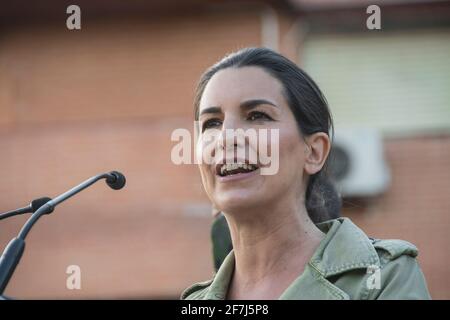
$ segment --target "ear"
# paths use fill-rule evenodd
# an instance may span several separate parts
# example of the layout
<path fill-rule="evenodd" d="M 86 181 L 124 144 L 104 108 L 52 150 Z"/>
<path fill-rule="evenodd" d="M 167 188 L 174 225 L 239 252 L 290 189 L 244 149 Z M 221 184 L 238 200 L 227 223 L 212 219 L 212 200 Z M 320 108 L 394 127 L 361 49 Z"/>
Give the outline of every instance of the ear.
<path fill-rule="evenodd" d="M 326 133 L 322 132 L 318 132 L 308 136 L 305 139 L 305 161 L 304 170 L 310 175 L 314 174 L 320 171 L 324 165 L 330 151 L 331 143 L 329 137 Z"/>

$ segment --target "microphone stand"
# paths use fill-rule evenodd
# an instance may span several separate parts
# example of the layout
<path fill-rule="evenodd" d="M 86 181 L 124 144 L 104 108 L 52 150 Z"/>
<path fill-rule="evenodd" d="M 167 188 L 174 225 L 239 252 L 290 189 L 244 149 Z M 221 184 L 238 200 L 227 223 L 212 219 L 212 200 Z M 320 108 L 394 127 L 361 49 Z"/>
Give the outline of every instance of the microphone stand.
<path fill-rule="evenodd" d="M 29 206 L 10 211 L 5 213 L 1 213 L 0 216 L 0 220 L 2 220 L 10 217 L 27 213 L 33 213 L 39 209 L 44 204 L 52 199 L 48 197 L 41 197 L 43 198 L 39 198 L 32 201 L 31 202 Z"/>
<path fill-rule="evenodd" d="M 0 300 L 5 299 L 2 295 L 23 254 L 25 247 L 25 239 L 32 227 L 42 215 L 52 212 L 57 205 L 83 190 L 98 181 L 98 180 L 106 178 L 106 183 L 113 189 L 117 190 L 122 188 L 125 184 L 125 177 L 120 173 L 116 171 L 111 171 L 113 172 L 98 175 L 88 179 L 75 187 L 55 198 L 49 201 L 42 206 L 35 212 L 32 215 L 23 226 L 17 237 L 13 238 L 6 247 L 0 259 Z"/>
<path fill-rule="evenodd" d="M 0 220 L 8 218 L 12 216 L 19 215 L 23 214 L 28 213 L 30 212 L 28 207 L 24 207 L 16 210 L 11 211 L 1 214 L 0 215 Z"/>

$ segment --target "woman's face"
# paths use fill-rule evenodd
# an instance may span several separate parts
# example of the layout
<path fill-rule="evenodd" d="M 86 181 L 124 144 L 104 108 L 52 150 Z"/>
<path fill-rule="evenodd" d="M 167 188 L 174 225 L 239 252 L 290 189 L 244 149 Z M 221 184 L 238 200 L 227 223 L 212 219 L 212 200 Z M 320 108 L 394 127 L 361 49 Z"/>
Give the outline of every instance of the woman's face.
<path fill-rule="evenodd" d="M 215 73 L 206 86 L 199 105 L 199 138 L 196 146 L 205 152 L 211 152 L 207 156 L 215 158 L 212 163 L 200 163 L 199 167 L 204 187 L 208 196 L 216 208 L 225 212 L 234 212 L 240 209 L 263 207 L 268 204 L 281 199 L 298 199 L 304 190 L 304 172 L 306 144 L 300 134 L 297 123 L 283 95 L 282 84 L 263 69 L 258 67 L 244 67 L 240 68 L 228 68 Z M 255 140 L 246 135 L 245 139 L 227 140 L 225 129 L 254 129 L 257 133 L 261 129 L 278 130 L 278 139 L 267 139 L 267 148 L 258 148 L 259 139 Z M 269 166 L 261 163 L 264 150 L 273 151 L 278 148 L 279 159 L 271 159 L 278 162 L 278 171 L 274 174 L 261 176 L 261 168 Z M 227 163 L 233 162 L 249 164 L 252 155 L 257 159 L 256 170 L 249 172 L 253 168 L 243 167 L 233 170 L 233 167 L 224 167 L 218 162 Z M 218 130 L 212 141 L 206 138 L 211 131 Z M 237 157 L 241 150 L 246 150 L 245 159 Z M 217 157 L 222 152 L 223 156 Z M 209 151 L 206 144 L 210 146 Z"/>

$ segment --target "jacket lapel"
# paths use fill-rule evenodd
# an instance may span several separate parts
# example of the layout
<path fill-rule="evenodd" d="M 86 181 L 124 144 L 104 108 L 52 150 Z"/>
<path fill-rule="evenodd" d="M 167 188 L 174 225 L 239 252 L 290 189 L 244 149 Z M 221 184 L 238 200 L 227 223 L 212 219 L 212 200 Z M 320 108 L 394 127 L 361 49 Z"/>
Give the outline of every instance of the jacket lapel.
<path fill-rule="evenodd" d="M 312 266 L 308 264 L 301 276 L 292 283 L 279 298 L 281 300 L 348 300 L 349 296 L 343 291 L 331 283 L 316 270 Z"/>

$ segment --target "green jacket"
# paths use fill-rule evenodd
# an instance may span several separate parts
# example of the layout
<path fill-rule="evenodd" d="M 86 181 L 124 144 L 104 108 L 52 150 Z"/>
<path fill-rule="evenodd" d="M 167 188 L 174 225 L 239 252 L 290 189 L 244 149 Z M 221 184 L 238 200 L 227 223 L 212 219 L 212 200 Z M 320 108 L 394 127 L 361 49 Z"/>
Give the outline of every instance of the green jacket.
<path fill-rule="evenodd" d="M 402 240 L 377 240 L 369 238 L 348 218 L 341 218 L 316 224 L 326 235 L 302 273 L 281 295 L 279 299 L 338 299 L 342 300 L 351 299 L 431 299 L 423 274 L 415 258 L 418 254 L 417 248 L 412 244 Z M 220 300 L 225 299 L 234 268 L 234 254 L 231 250 L 212 280 L 195 284 L 185 290 L 181 295 L 181 299 L 205 299 Z"/>

